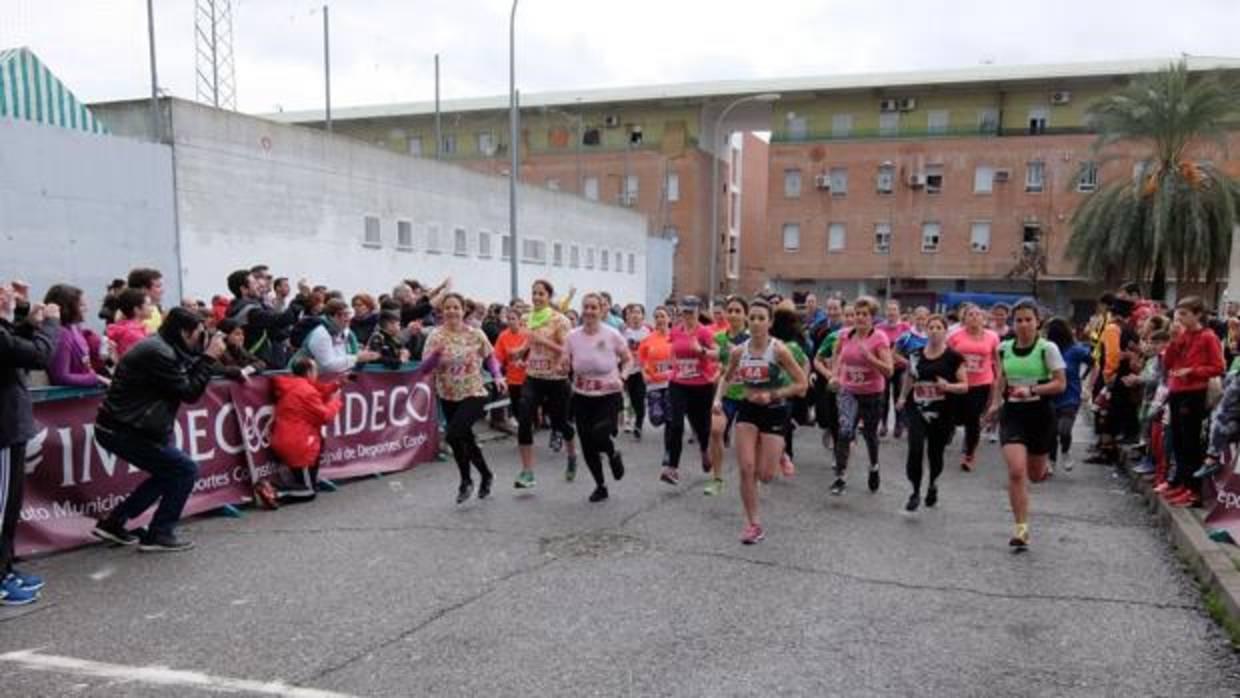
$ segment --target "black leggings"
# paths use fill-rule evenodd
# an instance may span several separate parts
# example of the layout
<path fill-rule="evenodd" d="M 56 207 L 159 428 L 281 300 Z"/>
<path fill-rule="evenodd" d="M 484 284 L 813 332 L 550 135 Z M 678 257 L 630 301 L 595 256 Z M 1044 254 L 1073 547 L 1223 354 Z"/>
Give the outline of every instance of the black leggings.
<path fill-rule="evenodd" d="M 602 488 L 605 484 L 601 456 L 605 455 L 611 458 L 615 453 L 613 438 L 618 430 L 618 419 L 623 400 L 620 392 L 601 396 L 573 395 L 572 407 L 584 459 L 597 486 Z"/>
<path fill-rule="evenodd" d="M 634 427 L 638 432 L 642 428 L 645 417 L 646 403 L 646 387 L 642 373 L 639 371 L 632 374 L 625 379 L 625 390 L 634 413 Z M 579 425 L 578 432 L 582 431 Z"/>
<path fill-rule="evenodd" d="M 824 384 L 819 383 L 820 387 L 816 400 L 815 412 L 818 426 L 829 433 L 833 442 L 837 439 L 839 428 L 839 420 L 837 400 L 837 393 L 831 390 Z"/>
<path fill-rule="evenodd" d="M 521 392 L 521 400 L 518 411 L 518 446 L 528 446 L 533 444 L 533 421 L 537 411 L 541 407 L 553 430 L 559 432 L 566 441 L 571 441 L 574 435 L 573 429 L 567 418 L 568 404 L 572 393 L 567 380 L 556 380 L 527 377 Z"/>
<path fill-rule="evenodd" d="M 1169 401 L 1172 441 L 1176 461 L 1170 481 L 1172 485 L 1189 487 L 1195 490 L 1201 483 L 1191 475 L 1203 464 L 1204 448 L 1202 429 L 1207 413 L 1207 392 L 1202 390 L 1193 392 L 1171 393 Z"/>
<path fill-rule="evenodd" d="M 713 384 L 701 385 L 688 385 L 672 383 L 669 389 L 670 409 L 670 417 L 664 429 L 665 450 L 669 468 L 678 468 L 683 445 L 684 423 L 687 418 L 700 447 L 704 463 L 709 442 L 711 414 L 715 388 Z"/>
<path fill-rule="evenodd" d="M 945 409 L 938 413 L 925 414 L 914 405 L 910 404 L 906 407 L 905 419 L 908 429 L 908 448 L 906 466 L 906 473 L 915 493 L 920 493 L 923 474 L 923 452 L 929 461 L 930 469 L 929 484 L 932 488 L 944 469 L 944 452 L 955 427 L 950 416 Z"/>
<path fill-rule="evenodd" d="M 970 458 L 974 455 L 980 441 L 981 431 L 981 419 L 986 410 L 992 389 L 991 385 L 971 387 L 958 401 L 958 407 L 959 423 L 965 427 L 965 435 L 964 454 Z"/>
<path fill-rule="evenodd" d="M 0 447 L 0 580 L 10 572 L 15 554 L 15 538 L 23 501 L 26 457 L 25 442 Z"/>
<path fill-rule="evenodd" d="M 871 394 L 857 395 L 847 392 L 841 392 L 836 395 L 839 418 L 839 429 L 834 447 L 836 462 L 835 473 L 840 476 L 846 471 L 851 447 L 859 426 L 867 447 L 871 468 L 877 468 L 879 455 L 879 441 L 877 432 L 880 421 L 882 405 L 882 394 Z"/>
<path fill-rule="evenodd" d="M 884 427 L 888 424 L 888 418 L 891 407 L 898 400 L 902 386 L 902 380 L 905 368 L 896 368 L 890 378 L 886 380 L 886 385 L 883 394 L 882 417 L 881 422 Z M 901 412 L 897 410 L 895 416 L 895 427 L 901 429 L 906 426 L 906 416 Z"/>
<path fill-rule="evenodd" d="M 1051 463 L 1057 463 L 1058 453 L 1068 454 L 1072 444 L 1072 433 L 1079 408 L 1079 406 L 1056 408 L 1056 448 L 1052 448 L 1049 456 Z"/>
<path fill-rule="evenodd" d="M 470 465 L 476 467 L 483 480 L 487 481 L 492 478 L 492 474 L 478 445 L 473 430 L 473 424 L 483 417 L 487 397 L 470 397 L 460 401 L 440 399 L 440 404 L 446 423 L 445 438 L 451 449 L 460 474 L 461 486 L 472 484 Z"/>

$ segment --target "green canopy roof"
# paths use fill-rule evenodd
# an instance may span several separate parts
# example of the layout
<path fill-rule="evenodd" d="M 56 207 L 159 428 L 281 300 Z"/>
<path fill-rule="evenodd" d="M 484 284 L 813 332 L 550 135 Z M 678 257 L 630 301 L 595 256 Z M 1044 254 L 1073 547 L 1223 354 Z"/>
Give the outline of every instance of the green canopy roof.
<path fill-rule="evenodd" d="M 108 133 L 106 127 L 96 119 L 92 112 L 67 89 L 27 47 L 0 50 L 0 117 L 19 119 L 93 133 Z"/>

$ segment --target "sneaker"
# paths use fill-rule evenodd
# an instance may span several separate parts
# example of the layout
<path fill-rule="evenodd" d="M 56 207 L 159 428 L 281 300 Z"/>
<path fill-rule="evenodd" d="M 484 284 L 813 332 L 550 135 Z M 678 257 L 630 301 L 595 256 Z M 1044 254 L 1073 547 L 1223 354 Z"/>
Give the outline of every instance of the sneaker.
<path fill-rule="evenodd" d="M 961 469 L 966 472 L 972 472 L 974 463 L 974 457 L 966 454 L 962 456 Z"/>
<path fill-rule="evenodd" d="M 563 437 L 558 431 L 552 430 L 549 439 L 549 446 L 552 451 L 559 453 L 563 446 Z"/>
<path fill-rule="evenodd" d="M 846 481 L 841 477 L 837 477 L 831 486 L 830 491 L 832 495 L 838 496 L 843 494 L 846 488 Z"/>
<path fill-rule="evenodd" d="M 710 474 L 712 471 L 712 465 L 706 452 L 702 452 L 701 462 L 704 475 L 705 474 Z"/>
<path fill-rule="evenodd" d="M 319 480 L 316 487 L 316 491 L 324 493 L 333 493 L 339 491 L 339 486 L 331 480 L 325 478 Z"/>
<path fill-rule="evenodd" d="M 1180 486 L 1174 486 L 1167 489 L 1161 493 L 1162 498 L 1166 500 L 1170 500 L 1178 498 L 1189 491 L 1186 487 Z"/>
<path fill-rule="evenodd" d="M 747 526 L 743 531 L 740 539 L 743 544 L 748 545 L 752 545 L 761 541 L 765 538 L 765 534 L 761 525 L 755 523 Z"/>
<path fill-rule="evenodd" d="M 713 478 L 705 484 L 703 494 L 706 496 L 717 496 L 721 494 L 723 486 L 723 479 Z"/>
<path fill-rule="evenodd" d="M 636 428 L 633 433 L 634 439 L 639 442 L 641 441 L 642 437 L 642 428 Z"/>
<path fill-rule="evenodd" d="M 577 472 L 577 460 L 575 455 L 571 455 L 567 457 L 567 463 L 565 473 L 565 480 L 568 482 L 574 482 Z"/>
<path fill-rule="evenodd" d="M 604 486 L 597 486 L 588 499 L 590 502 L 595 503 L 608 499 L 609 495 L 607 488 Z"/>
<path fill-rule="evenodd" d="M 517 489 L 529 489 L 535 486 L 535 480 L 534 473 L 529 470 L 521 470 L 513 486 Z"/>
<path fill-rule="evenodd" d="M 279 507 L 279 497 L 273 485 L 268 480 L 260 480 L 254 487 L 254 497 L 258 504 L 263 508 L 269 510 L 277 510 Z"/>
<path fill-rule="evenodd" d="M 918 493 L 914 492 L 910 496 L 905 506 L 905 511 L 911 513 L 916 512 L 920 505 L 921 499 Z"/>
<path fill-rule="evenodd" d="M 871 493 L 875 493 L 879 490 L 880 484 L 880 477 L 878 468 L 871 468 L 868 477 L 868 488 Z"/>
<path fill-rule="evenodd" d="M 458 494 L 456 498 L 456 503 L 459 505 L 467 501 L 473 495 L 473 486 L 471 482 L 467 482 L 460 485 L 458 489 Z"/>
<path fill-rule="evenodd" d="M 1212 477 L 1221 470 L 1219 463 L 1215 462 L 1207 462 L 1194 472 L 1192 477 L 1196 479 L 1203 479 Z"/>
<path fill-rule="evenodd" d="M 612 454 L 608 458 L 611 472 L 615 481 L 621 481 L 625 473 L 625 468 L 621 453 L 613 450 Z"/>
<path fill-rule="evenodd" d="M 125 529 L 124 525 L 112 519 L 106 519 L 98 522 L 92 531 L 92 535 L 97 539 L 117 545 L 126 546 L 136 545 L 139 541 L 138 536 Z"/>
<path fill-rule="evenodd" d="M 677 485 L 679 481 L 679 475 L 677 469 L 669 467 L 664 467 L 661 474 L 660 479 L 663 482 L 672 485 Z"/>
<path fill-rule="evenodd" d="M 482 500 L 488 498 L 491 492 L 491 488 L 493 479 L 493 475 L 487 474 L 481 480 L 478 491 L 478 499 Z"/>
<path fill-rule="evenodd" d="M 141 552 L 181 552 L 190 550 L 194 548 L 194 543 L 191 541 L 179 539 L 173 534 L 149 534 L 139 543 L 138 550 Z"/>
<path fill-rule="evenodd" d="M 0 605 L 7 606 L 21 606 L 33 603 L 39 599 L 39 593 L 36 591 L 30 591 L 22 589 L 15 579 L 7 578 L 0 584 Z"/>
<path fill-rule="evenodd" d="M 1168 501 L 1169 506 L 1180 508 L 1191 507 L 1197 507 L 1201 505 L 1201 498 L 1195 493 L 1187 490 L 1184 495 L 1175 499 Z"/>
<path fill-rule="evenodd" d="M 15 581 L 18 587 L 27 592 L 39 592 L 44 588 L 45 584 L 44 580 L 38 575 L 23 573 L 13 569 L 4 580 L 5 585 L 11 581 Z"/>
<path fill-rule="evenodd" d="M 880 424 L 878 431 L 878 436 L 884 440 L 887 436 L 888 431 L 886 424 Z"/>
<path fill-rule="evenodd" d="M 934 485 L 930 485 L 927 490 L 924 501 L 926 508 L 932 508 L 936 506 L 938 497 L 937 487 Z"/>
<path fill-rule="evenodd" d="M 1065 454 L 1063 462 L 1063 470 L 1066 472 L 1072 472 L 1075 465 L 1073 458 Z"/>
<path fill-rule="evenodd" d="M 824 449 L 829 452 L 832 451 L 832 442 L 831 433 L 827 430 L 823 429 L 821 437 L 821 442 Z"/>
<path fill-rule="evenodd" d="M 1013 551 L 1018 553 L 1026 550 L 1029 544 L 1030 538 L 1028 524 L 1016 524 L 1013 536 L 1010 540 L 1009 544 Z"/>
<path fill-rule="evenodd" d="M 784 478 L 789 479 L 793 478 L 796 473 L 795 465 L 786 453 L 781 458 L 780 465 L 781 471 Z"/>
<path fill-rule="evenodd" d="M 893 437 L 895 440 L 899 440 L 903 438 L 904 433 L 904 429 L 901 425 L 897 424 L 893 431 Z"/>
<path fill-rule="evenodd" d="M 1046 479 L 1052 478 L 1055 474 L 1055 463 L 1048 463 L 1046 470 Z"/>

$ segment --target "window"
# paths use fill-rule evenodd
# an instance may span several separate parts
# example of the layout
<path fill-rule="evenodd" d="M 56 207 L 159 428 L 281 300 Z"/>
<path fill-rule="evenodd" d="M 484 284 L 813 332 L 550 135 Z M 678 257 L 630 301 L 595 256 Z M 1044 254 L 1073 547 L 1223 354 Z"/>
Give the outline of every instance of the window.
<path fill-rule="evenodd" d="M 442 136 L 441 151 L 442 154 L 455 154 L 457 151 L 455 134 L 445 134 Z"/>
<path fill-rule="evenodd" d="M 786 169 L 784 172 L 784 194 L 786 198 L 799 198 L 801 193 L 801 171 L 798 169 Z"/>
<path fill-rule="evenodd" d="M 569 250 L 569 268 L 578 269 L 580 265 L 580 247 L 576 244 L 571 244 Z"/>
<path fill-rule="evenodd" d="M 582 144 L 585 146 L 597 146 L 601 144 L 601 134 L 599 128 L 589 128 L 584 131 L 582 138 Z"/>
<path fill-rule="evenodd" d="M 874 230 L 874 252 L 877 254 L 889 254 L 891 243 L 891 223 L 876 223 Z"/>
<path fill-rule="evenodd" d="M 731 192 L 729 196 L 730 207 L 729 205 L 730 216 L 728 224 L 732 228 L 739 228 L 740 224 L 740 214 L 741 198 L 739 192 Z"/>
<path fill-rule="evenodd" d="M 847 194 L 848 182 L 848 173 L 847 168 L 841 167 L 830 168 L 829 172 L 831 191 L 832 196 L 844 196 Z"/>
<path fill-rule="evenodd" d="M 799 117 L 794 114 L 789 114 L 787 121 L 788 127 L 788 133 L 790 140 L 798 141 L 807 139 L 808 130 L 806 117 Z"/>
<path fill-rule="evenodd" d="M 623 181 L 623 190 L 621 194 L 621 201 L 622 205 L 632 206 L 636 204 L 638 198 L 639 188 L 639 178 L 635 175 L 627 175 Z"/>
<path fill-rule="evenodd" d="M 1032 161 L 1027 164 L 1025 190 L 1032 193 L 1042 192 L 1044 188 L 1044 161 Z"/>
<path fill-rule="evenodd" d="M 980 133 L 987 134 L 997 134 L 999 130 L 999 119 L 998 110 L 993 108 L 985 108 L 978 111 L 978 129 Z"/>
<path fill-rule="evenodd" d="M 1034 107 L 1029 111 L 1028 122 L 1028 135 L 1039 135 L 1045 133 L 1048 125 L 1049 111 L 1047 107 Z"/>
<path fill-rule="evenodd" d="M 595 249 L 592 247 L 586 247 L 585 252 L 585 269 L 593 269 L 595 261 Z"/>
<path fill-rule="evenodd" d="M 731 147 L 730 150 L 729 170 L 729 179 L 733 187 L 738 186 L 741 173 L 740 150 L 736 147 Z"/>
<path fill-rule="evenodd" d="M 928 165 L 925 172 L 926 182 L 925 186 L 927 194 L 938 194 L 942 192 L 944 177 L 944 167 L 941 165 Z"/>
<path fill-rule="evenodd" d="M 453 254 L 457 256 L 469 256 L 468 231 L 464 228 L 458 227 L 454 229 L 453 242 Z"/>
<path fill-rule="evenodd" d="M 922 228 L 922 253 L 938 253 L 941 240 L 941 225 L 937 222 L 924 222 Z"/>
<path fill-rule="evenodd" d="M 942 135 L 948 132 L 950 114 L 948 110 L 929 110 L 927 113 L 927 133 L 933 135 Z"/>
<path fill-rule="evenodd" d="M 1095 161 L 1086 161 L 1082 166 L 1078 177 L 1077 188 L 1077 192 L 1092 192 L 1097 190 L 1098 186 L 1098 163 Z"/>
<path fill-rule="evenodd" d="M 627 270 L 629 274 L 635 274 L 635 268 L 636 270 L 635 261 L 635 253 L 628 253 L 627 258 Z"/>
<path fill-rule="evenodd" d="M 895 166 L 890 164 L 884 164 L 879 166 L 876 181 L 876 189 L 878 194 L 891 194 L 894 188 L 895 174 Z"/>
<path fill-rule="evenodd" d="M 889 137 L 899 135 L 899 112 L 884 112 L 879 114 L 879 135 Z"/>
<path fill-rule="evenodd" d="M 526 237 L 522 239 L 522 261 L 537 264 L 546 264 L 546 242 L 542 239 Z"/>
<path fill-rule="evenodd" d="M 583 188 L 583 193 L 586 198 L 597 202 L 599 198 L 599 181 L 598 177 L 591 176 L 584 179 Z"/>
<path fill-rule="evenodd" d="M 507 234 L 501 235 L 501 260 L 508 261 L 511 259 L 512 255 L 513 244 L 511 235 Z"/>
<path fill-rule="evenodd" d="M 974 193 L 991 193 L 993 190 L 994 174 L 994 168 L 987 165 L 978 165 L 975 170 Z"/>
<path fill-rule="evenodd" d="M 599 269 L 602 271 L 607 271 L 609 268 L 609 251 L 605 249 L 600 250 L 599 265 Z"/>
<path fill-rule="evenodd" d="M 440 231 L 438 223 L 429 223 L 426 229 L 426 252 L 430 254 L 441 254 L 439 235 Z"/>
<path fill-rule="evenodd" d="M 489 131 L 485 131 L 477 133 L 477 148 L 479 152 L 485 155 L 492 155 L 496 152 L 494 134 Z"/>
<path fill-rule="evenodd" d="M 560 267 L 564 265 L 563 244 L 559 242 L 554 242 L 552 246 L 552 266 Z"/>
<path fill-rule="evenodd" d="M 492 233 L 488 231 L 479 231 L 478 236 L 478 257 L 488 259 L 492 257 L 492 252 L 491 248 L 492 240 Z"/>
<path fill-rule="evenodd" d="M 621 250 L 615 250 L 613 255 L 614 265 L 614 270 L 619 273 L 623 273 L 623 254 Z"/>
<path fill-rule="evenodd" d="M 1040 246 L 1041 238 L 1041 229 L 1040 224 L 1036 221 L 1026 221 L 1022 227 L 1022 245 L 1025 250 L 1035 250 Z"/>
<path fill-rule="evenodd" d="M 850 138 L 853 124 L 853 118 L 851 114 L 837 114 L 832 117 L 832 138 Z"/>
<path fill-rule="evenodd" d="M 846 245 L 846 229 L 844 223 L 831 223 L 828 227 L 828 252 L 840 252 L 844 250 Z"/>
<path fill-rule="evenodd" d="M 783 246 L 785 251 L 795 251 L 799 249 L 799 239 L 800 229 L 799 224 L 791 223 L 783 224 L 782 232 L 783 236 Z"/>
<path fill-rule="evenodd" d="M 381 229 L 380 218 L 373 216 L 364 216 L 364 229 L 363 246 L 376 248 L 381 247 L 382 243 L 381 236 Z"/>
<path fill-rule="evenodd" d="M 420 157 L 422 154 L 422 139 L 419 135 L 409 138 L 407 146 L 409 155 L 416 157 Z"/>
<path fill-rule="evenodd" d="M 628 142 L 630 146 L 638 146 L 642 144 L 643 140 L 643 134 L 642 127 L 635 125 L 630 128 Z"/>
<path fill-rule="evenodd" d="M 546 187 L 550 190 L 555 191 L 559 191 L 561 188 L 560 180 L 557 178 L 550 178 L 546 180 Z"/>
<path fill-rule="evenodd" d="M 668 172 L 666 176 L 666 200 L 669 202 L 676 202 L 680 200 L 679 183 L 679 175 L 675 172 Z"/>
<path fill-rule="evenodd" d="M 409 221 L 397 220 L 397 250 L 408 251 L 413 250 L 413 232 L 412 223 Z"/>
<path fill-rule="evenodd" d="M 971 224 L 970 241 L 970 246 L 971 252 L 980 254 L 988 252 L 990 248 L 991 228 L 991 223 L 988 221 L 976 221 Z"/>

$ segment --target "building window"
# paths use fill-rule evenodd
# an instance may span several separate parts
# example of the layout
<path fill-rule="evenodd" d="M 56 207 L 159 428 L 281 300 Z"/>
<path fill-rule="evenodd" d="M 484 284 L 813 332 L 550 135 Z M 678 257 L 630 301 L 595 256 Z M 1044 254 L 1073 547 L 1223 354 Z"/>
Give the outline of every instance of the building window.
<path fill-rule="evenodd" d="M 468 234 L 465 228 L 459 227 L 454 229 L 453 242 L 453 254 L 457 256 L 469 256 Z"/>
<path fill-rule="evenodd" d="M 971 252 L 982 254 L 986 253 L 990 250 L 991 224 L 989 221 L 976 221 L 971 224 L 970 241 L 970 246 Z"/>
<path fill-rule="evenodd" d="M 397 220 L 397 249 L 403 251 L 413 251 L 413 229 L 411 221 Z"/>
<path fill-rule="evenodd" d="M 1077 188 L 1077 192 L 1092 192 L 1097 190 L 1098 186 L 1098 163 L 1095 161 L 1086 161 L 1082 166 L 1078 177 Z"/>
<path fill-rule="evenodd" d="M 637 175 L 627 175 L 623 181 L 623 190 L 621 193 L 621 204 L 627 206 L 633 206 L 637 203 L 639 191 L 639 179 Z"/>
<path fill-rule="evenodd" d="M 549 190 L 556 191 L 560 191 L 561 187 L 560 180 L 557 178 L 550 178 L 546 180 L 546 186 Z"/>
<path fill-rule="evenodd" d="M 1039 223 L 1035 221 L 1026 221 L 1022 227 L 1022 245 L 1025 250 L 1035 250 L 1040 246 L 1041 238 L 1041 228 Z"/>
<path fill-rule="evenodd" d="M 492 257 L 491 242 L 492 244 L 492 233 L 488 231 L 479 231 L 478 236 L 478 257 L 488 259 Z"/>
<path fill-rule="evenodd" d="M 640 146 L 643 141 L 643 131 L 641 125 L 634 125 L 630 127 L 628 138 L 628 142 L 630 146 Z"/>
<path fill-rule="evenodd" d="M 441 153 L 446 155 L 455 154 L 457 151 L 456 134 L 443 134 L 441 148 Z"/>
<path fill-rule="evenodd" d="M 832 138 L 837 138 L 841 139 L 850 137 L 853 124 L 853 118 L 851 114 L 835 114 L 832 118 Z"/>
<path fill-rule="evenodd" d="M 893 193 L 896 169 L 894 165 L 888 164 L 879 165 L 876 181 L 876 189 L 878 194 L 889 194 Z"/>
<path fill-rule="evenodd" d="M 1045 167 L 1043 161 L 1032 161 L 1027 164 L 1025 188 L 1026 192 L 1035 193 L 1042 192 L 1044 188 L 1044 183 Z"/>
<path fill-rule="evenodd" d="M 558 267 L 562 267 L 564 262 L 563 257 L 563 244 L 560 242 L 554 242 L 552 246 L 552 265 Z"/>
<path fill-rule="evenodd" d="M 488 131 L 477 133 L 477 146 L 478 152 L 488 156 L 495 153 L 495 143 L 494 134 Z"/>
<path fill-rule="evenodd" d="M 426 229 L 426 252 L 429 254 L 441 254 L 440 241 L 440 229 L 438 223 L 429 223 Z"/>
<path fill-rule="evenodd" d="M 609 268 L 609 259 L 610 255 L 607 249 L 600 250 L 599 265 L 599 269 L 602 271 L 607 271 Z"/>
<path fill-rule="evenodd" d="M 876 223 L 874 230 L 874 252 L 877 254 L 889 254 L 891 245 L 891 227 L 890 223 Z"/>
<path fill-rule="evenodd" d="M 382 246 L 380 218 L 373 216 L 364 216 L 364 229 L 363 246 L 368 247 L 377 248 Z"/>
<path fill-rule="evenodd" d="M 948 110 L 929 110 L 927 113 L 927 133 L 931 135 L 945 135 L 948 131 L 950 114 Z"/>
<path fill-rule="evenodd" d="M 981 134 L 997 134 L 999 130 L 999 117 L 998 110 L 993 108 L 985 108 L 978 111 L 978 129 Z"/>
<path fill-rule="evenodd" d="M 508 261 L 512 258 L 513 243 L 511 235 L 507 234 L 501 235 L 501 260 Z"/>
<path fill-rule="evenodd" d="M 784 192 L 785 198 L 799 198 L 801 194 L 801 171 L 798 169 L 786 169 L 784 172 Z"/>
<path fill-rule="evenodd" d="M 1036 107 L 1030 110 L 1028 118 L 1028 135 L 1039 135 L 1045 133 L 1048 125 L 1049 111 L 1046 107 Z"/>
<path fill-rule="evenodd" d="M 627 258 L 627 270 L 629 274 L 635 274 L 635 253 L 628 253 Z"/>
<path fill-rule="evenodd" d="M 841 167 L 836 167 L 829 170 L 830 183 L 832 196 L 841 197 L 847 195 L 848 183 L 848 173 L 847 168 Z"/>
<path fill-rule="evenodd" d="M 585 269 L 593 269 L 595 261 L 595 248 L 587 246 L 585 250 Z"/>
<path fill-rule="evenodd" d="M 407 146 L 409 155 L 416 157 L 421 157 L 422 153 L 422 139 L 419 135 L 409 138 Z"/>
<path fill-rule="evenodd" d="M 584 179 L 583 188 L 584 196 L 588 199 L 595 201 L 599 201 L 599 181 L 598 177 L 591 176 Z"/>
<path fill-rule="evenodd" d="M 582 135 L 582 146 L 597 146 L 601 145 L 601 131 L 597 128 L 587 128 Z"/>
<path fill-rule="evenodd" d="M 938 194 L 942 192 L 944 177 L 944 167 L 941 165 L 928 165 L 925 172 L 926 182 L 925 186 L 927 194 Z"/>
<path fill-rule="evenodd" d="M 788 127 L 788 133 L 790 140 L 799 141 L 806 140 L 808 132 L 806 117 L 799 117 L 794 114 L 789 114 L 787 121 Z"/>
<path fill-rule="evenodd" d="M 677 202 L 680 200 L 679 181 L 679 175 L 675 172 L 668 172 L 666 176 L 666 200 L 669 202 Z"/>
<path fill-rule="evenodd" d="M 799 224 L 791 223 L 783 224 L 782 235 L 783 233 L 783 247 L 785 251 L 795 251 L 799 249 L 800 237 L 800 228 Z"/>
<path fill-rule="evenodd" d="M 575 269 L 580 267 L 580 247 L 576 244 L 571 244 L 569 248 L 569 268 Z"/>
<path fill-rule="evenodd" d="M 730 147 L 730 154 L 729 177 L 732 187 L 739 186 L 741 172 L 740 149 L 736 147 Z"/>
<path fill-rule="evenodd" d="M 893 137 L 899 134 L 899 112 L 884 112 L 879 114 L 879 135 L 885 137 Z"/>
<path fill-rule="evenodd" d="M 546 264 L 546 242 L 540 238 L 522 238 L 522 261 L 529 263 L 540 264 Z"/>
<path fill-rule="evenodd" d="M 831 223 L 828 227 L 828 252 L 840 252 L 844 250 L 846 245 L 846 231 L 845 224 L 841 223 Z"/>
<path fill-rule="evenodd" d="M 621 250 L 615 250 L 613 255 L 614 265 L 614 270 L 619 273 L 623 273 L 623 254 Z"/>
<path fill-rule="evenodd" d="M 986 165 L 978 165 L 975 170 L 974 192 L 979 194 L 984 193 L 992 193 L 993 189 L 994 175 L 994 168 Z"/>
<path fill-rule="evenodd" d="M 936 253 L 939 251 L 941 239 L 941 225 L 937 222 L 924 222 L 922 228 L 922 253 Z"/>

